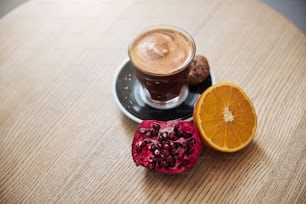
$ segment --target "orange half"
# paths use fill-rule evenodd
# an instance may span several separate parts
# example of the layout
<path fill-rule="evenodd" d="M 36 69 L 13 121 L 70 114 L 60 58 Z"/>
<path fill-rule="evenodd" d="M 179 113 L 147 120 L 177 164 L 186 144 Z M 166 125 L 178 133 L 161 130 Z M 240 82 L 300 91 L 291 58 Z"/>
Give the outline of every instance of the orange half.
<path fill-rule="evenodd" d="M 257 125 L 257 116 L 253 105 L 251 101 L 244 91 L 237 85 L 227 82 L 219 83 L 212 86 L 202 93 L 195 106 L 193 114 L 194 121 L 202 137 L 204 143 L 205 143 L 210 147 L 216 150 L 224 152 L 235 152 L 240 150 L 247 146 L 251 141 L 255 133 Z"/>

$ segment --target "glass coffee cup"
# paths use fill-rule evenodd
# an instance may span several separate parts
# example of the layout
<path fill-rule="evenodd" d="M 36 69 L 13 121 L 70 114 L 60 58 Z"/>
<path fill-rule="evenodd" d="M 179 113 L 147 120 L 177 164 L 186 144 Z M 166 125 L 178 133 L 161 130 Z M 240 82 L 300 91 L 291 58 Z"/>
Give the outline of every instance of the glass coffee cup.
<path fill-rule="evenodd" d="M 189 70 L 189 66 L 195 55 L 196 49 L 195 43 L 192 37 L 185 31 L 179 28 L 172 26 L 155 26 L 145 30 L 138 35 L 130 42 L 128 50 L 129 57 L 135 68 L 135 75 L 141 86 L 140 95 L 146 104 L 157 109 L 169 109 L 177 107 L 184 102 L 188 95 L 187 77 Z"/>

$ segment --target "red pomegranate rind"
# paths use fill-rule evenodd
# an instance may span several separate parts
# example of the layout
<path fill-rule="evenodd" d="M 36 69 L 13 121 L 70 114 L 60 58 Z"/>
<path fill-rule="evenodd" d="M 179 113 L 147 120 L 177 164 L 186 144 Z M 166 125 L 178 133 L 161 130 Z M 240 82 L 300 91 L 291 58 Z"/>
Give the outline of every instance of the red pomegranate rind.
<path fill-rule="evenodd" d="M 151 170 L 168 174 L 179 174 L 193 167 L 199 157 L 201 149 L 201 142 L 198 131 L 192 122 L 188 121 L 172 121 L 168 122 L 151 120 L 144 121 L 137 127 L 132 145 L 132 153 L 133 159 L 137 166 L 141 165 Z"/>

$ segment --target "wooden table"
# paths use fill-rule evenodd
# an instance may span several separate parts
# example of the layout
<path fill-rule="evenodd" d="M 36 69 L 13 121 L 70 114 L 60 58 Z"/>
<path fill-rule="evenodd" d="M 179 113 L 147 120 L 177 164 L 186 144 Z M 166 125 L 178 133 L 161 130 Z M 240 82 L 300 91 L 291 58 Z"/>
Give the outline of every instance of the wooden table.
<path fill-rule="evenodd" d="M 0 20 L 0 203 L 306 203 L 306 44 L 305 35 L 286 19 L 259 1 L 251 0 L 217 1 L 156 0 L 152 1 L 130 0 L 94 0 L 90 1 L 76 0 L 29 0 Z M 258 115 L 258 127 L 254 140 L 245 150 L 232 154 L 223 154 L 204 147 L 200 159 L 192 170 L 181 175 L 170 176 L 154 173 L 134 165 L 131 155 L 131 142 L 137 124 L 122 114 L 114 100 L 111 85 L 118 66 L 127 58 L 127 44 L 144 27 L 160 23 L 175 25 L 189 31 L 196 41 L 197 52 L 207 56 L 217 81 L 230 81 L 242 87 L 252 99 Z"/>

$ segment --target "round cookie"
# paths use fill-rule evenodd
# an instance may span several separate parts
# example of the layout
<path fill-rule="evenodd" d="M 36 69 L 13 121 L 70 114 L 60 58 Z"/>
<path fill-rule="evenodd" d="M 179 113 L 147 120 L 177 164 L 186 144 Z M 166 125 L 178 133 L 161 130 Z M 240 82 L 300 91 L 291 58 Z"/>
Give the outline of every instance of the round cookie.
<path fill-rule="evenodd" d="M 192 61 L 189 67 L 189 72 L 187 80 L 189 86 L 193 86 L 198 84 L 202 82 L 208 77 L 209 73 L 209 65 L 207 59 L 207 58 L 202 55 L 196 55 Z"/>

